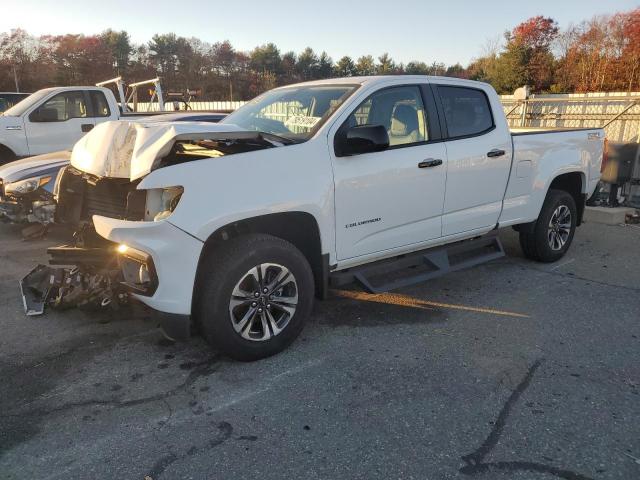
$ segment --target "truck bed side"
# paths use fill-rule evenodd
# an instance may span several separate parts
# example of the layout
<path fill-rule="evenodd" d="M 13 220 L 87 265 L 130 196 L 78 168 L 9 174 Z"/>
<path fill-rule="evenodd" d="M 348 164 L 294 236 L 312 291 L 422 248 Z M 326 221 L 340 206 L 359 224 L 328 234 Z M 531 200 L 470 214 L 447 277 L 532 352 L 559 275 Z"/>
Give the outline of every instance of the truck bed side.
<path fill-rule="evenodd" d="M 500 227 L 531 222 L 537 219 L 549 187 L 559 176 L 570 174 L 580 177 L 580 193 L 585 196 L 593 192 L 599 179 L 604 146 L 604 130 L 595 128 L 591 129 L 512 133 L 512 139 L 514 152 L 513 161 L 505 196 L 503 208 L 499 221 Z"/>

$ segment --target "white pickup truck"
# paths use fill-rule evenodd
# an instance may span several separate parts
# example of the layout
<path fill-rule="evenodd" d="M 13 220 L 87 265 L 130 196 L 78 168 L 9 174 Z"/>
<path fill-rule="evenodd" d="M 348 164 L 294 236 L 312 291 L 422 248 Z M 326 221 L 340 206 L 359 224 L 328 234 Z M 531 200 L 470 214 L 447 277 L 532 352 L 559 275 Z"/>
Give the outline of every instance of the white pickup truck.
<path fill-rule="evenodd" d="M 70 165 L 56 188 L 61 220 L 90 223 L 97 233 L 79 245 L 50 250 L 53 264 L 90 264 L 98 252 L 118 258 L 123 283 L 144 303 L 189 326 L 191 316 L 210 343 L 236 359 L 253 360 L 281 351 L 297 337 L 310 313 L 314 295 L 324 297 L 329 287 L 356 280 L 369 291 L 381 291 L 432 278 L 439 274 L 503 255 L 495 230 L 511 226 L 518 230 L 526 257 L 548 263 L 563 257 L 582 218 L 586 196 L 596 188 L 603 159 L 604 131 L 597 129 L 511 134 L 496 92 L 487 84 L 457 79 L 420 76 L 386 76 L 324 80 L 278 88 L 259 96 L 216 125 L 195 123 L 143 125 L 123 121 L 101 124 L 74 146 Z"/>
<path fill-rule="evenodd" d="M 120 110 L 113 94 L 108 88 L 94 87 L 56 87 L 39 90 L 7 110 L 0 115 L 0 166 L 18 158 L 70 149 L 81 137 L 99 123 L 120 118 Z"/>

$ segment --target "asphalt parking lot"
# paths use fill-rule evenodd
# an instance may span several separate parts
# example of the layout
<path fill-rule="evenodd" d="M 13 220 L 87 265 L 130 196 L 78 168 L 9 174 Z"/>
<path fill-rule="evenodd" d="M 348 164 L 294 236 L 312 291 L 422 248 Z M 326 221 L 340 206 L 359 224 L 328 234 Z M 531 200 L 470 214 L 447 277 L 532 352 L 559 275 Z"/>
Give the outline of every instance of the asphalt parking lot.
<path fill-rule="evenodd" d="M 314 315 L 299 340 L 282 355 L 245 365 L 221 357 L 198 338 L 174 345 L 161 338 L 151 312 L 139 307 L 130 311 L 89 313 L 73 310 L 25 318 L 17 280 L 45 258 L 45 247 L 62 239 L 56 231 L 46 240 L 22 243 L 17 228 L 0 225 L 0 382 L 0 479 L 176 479 L 285 478 L 362 479 L 640 479 L 640 429 L 640 227 L 587 224 L 578 230 L 572 249 L 562 261 L 549 265 L 532 263 L 521 256 L 515 232 L 506 229 L 501 235 L 508 253 L 506 258 L 390 294 L 374 296 L 352 291 L 336 291 L 330 300 L 316 304 Z"/>

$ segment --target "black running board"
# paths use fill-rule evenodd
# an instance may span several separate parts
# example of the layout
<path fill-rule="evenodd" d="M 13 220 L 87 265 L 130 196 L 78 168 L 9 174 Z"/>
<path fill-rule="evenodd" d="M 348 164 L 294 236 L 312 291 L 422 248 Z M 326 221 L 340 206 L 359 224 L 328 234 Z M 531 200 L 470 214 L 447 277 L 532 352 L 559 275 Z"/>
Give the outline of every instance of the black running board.
<path fill-rule="evenodd" d="M 411 253 L 348 269 L 331 273 L 330 278 L 330 286 L 335 287 L 341 287 L 356 282 L 360 284 L 368 293 L 381 293 L 416 284 L 442 276 L 448 273 L 478 265 L 505 256 L 504 249 L 495 231 L 485 236 Z"/>

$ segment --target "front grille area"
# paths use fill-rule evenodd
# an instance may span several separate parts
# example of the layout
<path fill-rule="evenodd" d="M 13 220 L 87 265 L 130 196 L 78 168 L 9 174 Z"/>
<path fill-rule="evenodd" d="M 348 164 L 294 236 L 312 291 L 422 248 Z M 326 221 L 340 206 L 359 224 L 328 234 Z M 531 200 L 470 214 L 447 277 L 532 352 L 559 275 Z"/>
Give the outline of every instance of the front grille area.
<path fill-rule="evenodd" d="M 60 181 L 58 199 L 57 220 L 64 223 L 90 222 L 94 214 L 112 218 L 137 220 L 140 218 L 131 218 L 128 209 L 128 199 L 136 189 L 137 182 L 131 182 L 127 179 L 97 178 L 71 167 L 65 170 Z"/>
<path fill-rule="evenodd" d="M 127 197 L 129 190 L 128 185 L 109 184 L 108 180 L 102 180 L 96 185 L 88 184 L 85 191 L 84 202 L 84 217 L 89 219 L 94 215 L 99 215 L 114 218 L 125 219 L 127 212 Z"/>

